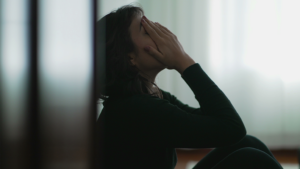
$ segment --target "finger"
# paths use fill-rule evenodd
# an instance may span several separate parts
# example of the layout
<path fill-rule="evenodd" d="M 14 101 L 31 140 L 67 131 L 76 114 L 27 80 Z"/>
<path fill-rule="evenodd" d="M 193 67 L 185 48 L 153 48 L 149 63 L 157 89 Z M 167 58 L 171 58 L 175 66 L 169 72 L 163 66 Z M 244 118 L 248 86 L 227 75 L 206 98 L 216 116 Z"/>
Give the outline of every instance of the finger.
<path fill-rule="evenodd" d="M 156 22 L 159 27 L 166 32 L 167 32 L 172 35 L 174 35 L 172 32 L 162 25 L 160 23 Z"/>
<path fill-rule="evenodd" d="M 148 53 L 159 61 L 161 61 L 161 60 L 163 57 L 163 55 L 158 51 L 152 47 L 150 46 L 148 46 L 144 48 L 146 51 Z"/>
<path fill-rule="evenodd" d="M 173 35 L 171 31 L 170 33 L 169 29 L 168 31 L 167 28 L 164 27 L 157 22 L 155 22 L 155 23 L 163 33 L 170 36 L 171 35 Z"/>
<path fill-rule="evenodd" d="M 145 16 L 144 19 L 149 25 L 152 29 L 154 29 L 159 36 L 162 37 L 163 35 L 162 31 L 151 21 L 147 18 Z"/>
<path fill-rule="evenodd" d="M 148 21 L 147 21 L 144 19 L 142 19 L 142 23 L 144 27 L 144 28 L 146 31 L 154 41 L 154 42 L 159 43 L 160 39 L 161 41 L 161 36 L 157 33 L 153 27 L 154 26 L 150 26 Z"/>

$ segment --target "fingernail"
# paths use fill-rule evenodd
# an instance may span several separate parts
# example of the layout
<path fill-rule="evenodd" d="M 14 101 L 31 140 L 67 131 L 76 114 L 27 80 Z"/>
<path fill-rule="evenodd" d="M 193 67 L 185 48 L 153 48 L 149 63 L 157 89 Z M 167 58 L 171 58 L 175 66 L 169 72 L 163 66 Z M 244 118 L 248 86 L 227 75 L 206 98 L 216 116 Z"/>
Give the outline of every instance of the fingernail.
<path fill-rule="evenodd" d="M 146 20 L 142 19 L 142 23 L 145 23 L 145 21 Z"/>
<path fill-rule="evenodd" d="M 148 53 L 150 48 L 150 47 L 148 46 L 144 48 Z"/>

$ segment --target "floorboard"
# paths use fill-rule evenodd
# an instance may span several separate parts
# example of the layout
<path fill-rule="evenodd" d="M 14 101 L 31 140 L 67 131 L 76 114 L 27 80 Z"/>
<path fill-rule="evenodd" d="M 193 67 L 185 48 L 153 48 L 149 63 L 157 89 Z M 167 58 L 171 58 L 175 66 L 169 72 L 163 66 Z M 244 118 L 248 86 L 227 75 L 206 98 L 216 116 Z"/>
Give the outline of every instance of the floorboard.
<path fill-rule="evenodd" d="M 191 166 L 195 164 L 195 162 L 199 161 L 208 153 L 213 149 L 202 149 L 188 150 L 176 149 L 177 155 L 178 160 L 175 169 L 189 169 L 189 166 Z M 292 150 L 287 150 L 283 149 L 281 150 L 271 150 L 271 151 L 277 160 L 277 161 L 283 165 L 284 169 L 294 169 L 296 165 L 297 167 L 296 166 L 297 169 L 299 168 L 298 157 L 298 152 L 296 149 Z"/>

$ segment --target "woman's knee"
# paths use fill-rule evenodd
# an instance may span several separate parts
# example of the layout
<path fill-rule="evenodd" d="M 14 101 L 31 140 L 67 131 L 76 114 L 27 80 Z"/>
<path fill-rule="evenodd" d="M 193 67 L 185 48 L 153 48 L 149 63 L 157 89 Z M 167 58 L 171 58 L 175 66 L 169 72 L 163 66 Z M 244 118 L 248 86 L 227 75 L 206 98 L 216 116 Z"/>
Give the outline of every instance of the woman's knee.
<path fill-rule="evenodd" d="M 241 159 L 251 159 L 255 161 L 265 161 L 274 162 L 278 164 L 279 164 L 278 161 L 269 154 L 262 150 L 251 147 L 244 147 L 246 148 L 242 148 L 238 150 L 237 150 L 231 154 Z"/>
<path fill-rule="evenodd" d="M 243 158 L 244 157 L 256 157 L 263 154 L 263 155 L 267 155 L 266 153 L 262 151 L 252 147 L 243 147 L 245 148 L 241 148 L 232 153 L 231 155 L 239 156 Z"/>
<path fill-rule="evenodd" d="M 267 166 L 272 166 L 275 168 L 281 168 L 280 164 L 270 156 L 266 153 L 260 150 L 250 147 L 246 147 L 239 149 L 229 155 L 219 163 L 220 164 L 214 167 L 217 169 L 224 167 L 229 166 L 233 167 L 234 166 L 237 168 L 248 166 L 255 167 L 262 167 L 263 165 L 263 168 Z"/>
<path fill-rule="evenodd" d="M 265 146 L 265 144 L 260 140 L 256 137 L 255 136 L 249 135 L 248 134 L 241 140 L 248 145 L 250 147 L 257 145 L 261 145 Z"/>
<path fill-rule="evenodd" d="M 248 135 L 248 133 L 245 137 L 251 140 L 253 140 L 261 142 L 261 140 L 260 140 L 256 137 L 252 135 Z"/>
<path fill-rule="evenodd" d="M 259 140 L 260 141 L 258 138 L 252 135 L 247 134 L 244 138 L 244 139 L 253 140 Z"/>

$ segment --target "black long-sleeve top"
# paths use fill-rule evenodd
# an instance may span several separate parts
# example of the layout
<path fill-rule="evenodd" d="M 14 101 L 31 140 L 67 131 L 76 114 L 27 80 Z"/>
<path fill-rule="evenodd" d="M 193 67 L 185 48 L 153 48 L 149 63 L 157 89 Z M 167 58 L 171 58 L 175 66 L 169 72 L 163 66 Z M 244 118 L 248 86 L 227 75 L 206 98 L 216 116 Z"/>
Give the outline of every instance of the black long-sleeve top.
<path fill-rule="evenodd" d="M 97 122 L 97 143 L 100 154 L 96 160 L 104 169 L 113 168 L 148 169 L 153 168 L 174 169 L 177 162 L 177 157 L 175 148 L 211 148 L 227 146 L 234 144 L 241 140 L 246 134 L 246 129 L 240 117 L 227 97 L 207 75 L 197 62 L 184 70 L 181 76 L 189 86 L 193 92 L 200 106 L 199 108 L 195 108 L 183 103 L 170 93 L 161 89 L 163 95 L 163 99 L 154 96 L 140 95 L 138 94 L 133 96 L 108 99 L 103 103 L 104 107 Z"/>

